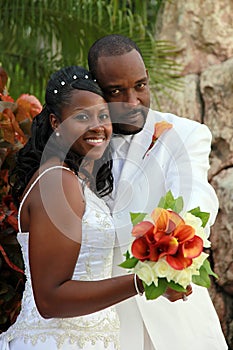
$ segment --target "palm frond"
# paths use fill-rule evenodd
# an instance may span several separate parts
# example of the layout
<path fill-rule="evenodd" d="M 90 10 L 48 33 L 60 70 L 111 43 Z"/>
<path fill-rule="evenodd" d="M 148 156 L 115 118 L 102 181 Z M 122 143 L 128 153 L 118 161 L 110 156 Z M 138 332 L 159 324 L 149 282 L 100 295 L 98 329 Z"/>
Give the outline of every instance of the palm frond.
<path fill-rule="evenodd" d="M 131 37 L 141 48 L 146 65 L 150 71 L 151 81 L 156 88 L 160 86 L 176 86 L 175 78 L 180 72 L 174 60 L 176 49 L 167 43 L 155 41 L 155 34 L 151 22 L 156 21 L 159 11 L 165 0 L 153 0 L 149 1 L 111 0 L 107 1 L 99 0 L 7 0 L 0 0 L 0 63 L 11 77 L 10 92 L 13 98 L 17 98 L 22 93 L 28 92 L 34 94 L 43 102 L 46 82 L 51 73 L 62 66 L 77 64 L 87 67 L 87 54 L 89 48 L 95 40 L 109 33 L 118 33 Z"/>

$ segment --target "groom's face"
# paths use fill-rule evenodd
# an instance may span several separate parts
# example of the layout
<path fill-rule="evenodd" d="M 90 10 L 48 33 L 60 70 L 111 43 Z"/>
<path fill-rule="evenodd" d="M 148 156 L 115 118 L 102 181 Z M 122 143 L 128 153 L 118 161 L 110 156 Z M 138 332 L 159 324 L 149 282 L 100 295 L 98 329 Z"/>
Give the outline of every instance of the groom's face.
<path fill-rule="evenodd" d="M 143 128 L 150 105 L 150 94 L 148 82 L 148 73 L 146 69 L 142 58 L 138 52 L 135 49 L 122 55 L 114 56 L 105 56 L 99 57 L 96 72 L 97 70 L 96 78 L 105 95 L 106 100 L 111 103 L 109 105 L 114 132 L 126 134 L 133 134 L 138 132 Z"/>

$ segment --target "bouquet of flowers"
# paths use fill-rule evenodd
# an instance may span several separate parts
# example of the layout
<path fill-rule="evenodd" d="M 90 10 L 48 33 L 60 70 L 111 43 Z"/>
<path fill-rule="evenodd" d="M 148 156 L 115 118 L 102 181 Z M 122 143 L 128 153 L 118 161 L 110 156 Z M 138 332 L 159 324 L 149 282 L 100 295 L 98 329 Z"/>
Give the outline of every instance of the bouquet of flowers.
<path fill-rule="evenodd" d="M 132 235 L 135 238 L 132 243 L 129 250 L 124 254 L 126 259 L 119 265 L 136 274 L 142 280 L 145 292 L 146 299 L 155 299 L 164 293 L 167 287 L 169 287 L 179 292 L 186 292 L 186 288 L 191 282 L 198 285 L 208 288 L 210 285 L 210 275 L 218 277 L 212 270 L 208 258 L 209 255 L 203 250 L 210 247 L 210 243 L 204 230 L 209 218 L 209 213 L 201 211 L 199 207 L 193 209 L 188 212 L 181 214 L 183 207 L 183 198 L 179 197 L 175 199 L 170 190 L 160 201 L 157 208 L 154 209 L 150 215 L 143 213 L 131 213 L 131 220 L 133 224 Z"/>

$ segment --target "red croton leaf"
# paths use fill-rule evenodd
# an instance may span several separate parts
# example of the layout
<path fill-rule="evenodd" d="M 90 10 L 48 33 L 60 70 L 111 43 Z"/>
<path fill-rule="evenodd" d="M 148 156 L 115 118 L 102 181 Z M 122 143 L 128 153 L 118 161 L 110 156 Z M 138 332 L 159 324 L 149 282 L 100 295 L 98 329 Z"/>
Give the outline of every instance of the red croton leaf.
<path fill-rule="evenodd" d="M 24 271 L 22 270 L 17 266 L 13 263 L 11 262 L 6 253 L 3 247 L 2 246 L 1 244 L 0 247 L 0 252 L 1 252 L 4 259 L 9 266 L 14 270 L 23 274 L 24 274 Z"/>

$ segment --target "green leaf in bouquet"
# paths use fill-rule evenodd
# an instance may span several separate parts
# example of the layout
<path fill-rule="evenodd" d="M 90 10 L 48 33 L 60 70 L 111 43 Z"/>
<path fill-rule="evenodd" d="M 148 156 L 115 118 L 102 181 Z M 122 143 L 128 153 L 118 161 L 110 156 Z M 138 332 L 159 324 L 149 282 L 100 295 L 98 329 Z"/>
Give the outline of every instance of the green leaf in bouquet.
<path fill-rule="evenodd" d="M 134 257 L 130 257 L 132 258 L 127 258 L 125 261 L 118 265 L 121 267 L 124 268 L 131 269 L 135 267 L 138 261 L 138 259 Z"/>
<path fill-rule="evenodd" d="M 211 267 L 210 262 L 206 259 L 203 264 L 202 267 L 204 267 L 208 274 L 211 275 L 217 279 L 218 279 L 218 275 L 213 271 Z"/>
<path fill-rule="evenodd" d="M 183 207 L 183 199 L 181 196 L 175 199 L 171 191 L 168 191 L 164 197 L 161 197 L 160 201 L 159 202 L 158 207 L 166 209 L 170 209 L 177 213 L 179 213 L 182 211 Z"/>
<path fill-rule="evenodd" d="M 133 225 L 134 226 L 142 221 L 143 221 L 143 220 L 147 214 L 145 213 L 134 213 L 130 212 L 131 221 Z"/>
<path fill-rule="evenodd" d="M 169 287 L 174 290 L 178 292 L 186 292 L 186 289 L 180 285 L 172 281 L 168 282 L 168 287 Z"/>
<path fill-rule="evenodd" d="M 167 287 L 168 283 L 166 279 L 167 278 L 161 278 L 158 280 L 158 284 L 157 288 L 153 282 L 150 286 L 147 285 L 143 282 L 144 287 L 145 291 L 145 295 L 147 300 L 153 300 L 157 298 L 164 293 Z"/>
<path fill-rule="evenodd" d="M 193 209 L 188 212 L 195 216 L 200 218 L 202 221 L 202 227 L 205 227 L 209 219 L 210 215 L 208 212 L 202 212 L 200 209 L 200 207 L 197 207 Z"/>
<path fill-rule="evenodd" d="M 208 273 L 205 267 L 202 265 L 199 271 L 201 273 L 198 275 L 193 275 L 192 278 L 192 282 L 197 285 L 203 286 L 204 287 L 209 288 L 211 284 L 211 281 Z"/>
<path fill-rule="evenodd" d="M 128 259 L 130 258 L 130 254 L 128 250 L 127 250 L 125 254 L 122 255 L 126 257 L 126 259 Z"/>

